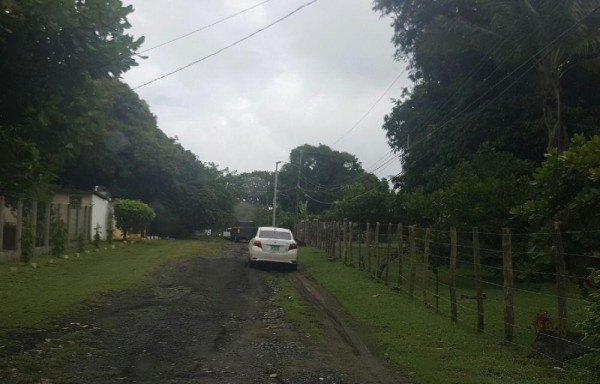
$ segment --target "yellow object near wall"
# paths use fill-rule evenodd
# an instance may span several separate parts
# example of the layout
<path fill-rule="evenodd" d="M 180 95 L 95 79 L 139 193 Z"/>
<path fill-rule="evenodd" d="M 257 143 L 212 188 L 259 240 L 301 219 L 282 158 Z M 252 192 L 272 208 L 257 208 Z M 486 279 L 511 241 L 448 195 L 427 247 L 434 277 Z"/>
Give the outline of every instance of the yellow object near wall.
<path fill-rule="evenodd" d="M 123 237 L 123 232 L 119 229 L 118 228 L 113 230 L 113 239 L 117 240 L 121 240 Z M 142 234 L 138 233 L 128 233 L 127 235 L 127 239 L 136 240 L 138 240 L 142 238 Z"/>

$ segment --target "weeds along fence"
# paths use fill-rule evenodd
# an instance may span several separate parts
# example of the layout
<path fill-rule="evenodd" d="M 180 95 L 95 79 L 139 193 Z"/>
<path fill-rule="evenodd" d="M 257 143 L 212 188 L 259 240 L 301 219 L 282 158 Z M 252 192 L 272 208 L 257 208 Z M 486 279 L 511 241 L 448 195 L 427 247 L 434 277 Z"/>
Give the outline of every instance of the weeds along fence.
<path fill-rule="evenodd" d="M 448 316 L 452 322 L 467 322 L 480 333 L 499 334 L 505 342 L 514 343 L 515 332 L 520 332 L 522 341 L 526 335 L 543 334 L 552 344 L 549 350 L 539 352 L 560 361 L 573 357 L 574 350 L 588 349 L 579 336 L 568 330 L 570 326 L 568 319 L 580 317 L 586 302 L 580 295 L 573 280 L 581 278 L 567 274 L 560 226 L 555 222 L 551 237 L 550 251 L 553 257 L 553 271 L 518 270 L 513 262 L 515 236 L 521 244 L 524 237 L 532 234 L 513 234 L 508 227 L 496 233 L 480 233 L 477 228 L 467 232 L 460 232 L 453 228 L 445 231 L 388 223 L 355 223 L 345 220 L 340 222 L 301 221 L 296 228 L 296 238 L 306 245 L 321 248 L 330 261 L 365 271 L 371 278 L 397 291 L 406 293 L 409 298 L 421 301 L 427 309 Z M 515 278 L 526 274 L 543 276 L 545 283 L 528 283 Z M 569 306 L 573 308 L 573 317 L 568 311 Z"/>

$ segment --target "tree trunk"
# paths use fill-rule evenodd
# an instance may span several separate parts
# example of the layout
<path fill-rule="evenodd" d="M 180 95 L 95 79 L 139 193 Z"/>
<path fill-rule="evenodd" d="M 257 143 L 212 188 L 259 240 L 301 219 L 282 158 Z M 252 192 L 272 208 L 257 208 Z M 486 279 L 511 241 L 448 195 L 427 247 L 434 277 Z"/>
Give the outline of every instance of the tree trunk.
<path fill-rule="evenodd" d="M 560 83 L 561 77 L 560 63 L 558 61 L 560 53 L 556 51 L 551 53 L 545 58 L 541 66 L 540 71 L 543 78 L 543 93 L 544 97 L 543 102 L 543 116 L 548 135 L 548 148 L 554 147 L 561 151 L 565 150 L 568 145 L 568 138 L 565 125 L 562 119 L 562 112 L 561 89 Z"/>

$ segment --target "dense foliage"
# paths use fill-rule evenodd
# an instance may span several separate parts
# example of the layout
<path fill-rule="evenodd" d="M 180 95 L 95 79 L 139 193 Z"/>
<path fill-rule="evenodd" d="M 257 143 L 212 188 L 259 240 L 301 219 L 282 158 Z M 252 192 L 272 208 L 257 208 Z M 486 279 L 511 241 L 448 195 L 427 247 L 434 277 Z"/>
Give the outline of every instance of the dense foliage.
<path fill-rule="evenodd" d="M 117 228 L 121 230 L 123 234 L 123 240 L 127 240 L 127 234 L 132 232 L 137 233 L 143 233 L 153 220 L 155 219 L 156 215 L 154 211 L 151 207 L 139 200 L 121 199 L 116 199 L 113 204 Z"/>
<path fill-rule="evenodd" d="M 99 86 L 99 79 L 115 78 L 135 64 L 133 54 L 142 42 L 124 33 L 130 26 L 126 17 L 132 10 L 131 6 L 124 7 L 120 0 L 57 1 L 51 0 L 1 0 L 0 5 L 0 91 L 0 161 L 4 166 L 0 167 L 0 195 L 16 197 L 29 194 L 32 188 L 52 180 L 64 162 L 79 148 L 86 145 L 102 130 L 103 124 L 99 108 L 106 101 Z"/>
<path fill-rule="evenodd" d="M 356 182 L 373 184 L 373 181 L 377 182 L 377 178 L 373 175 L 365 172 L 357 158 L 349 153 L 336 151 L 323 144 L 316 146 L 306 144 L 295 148 L 290 153 L 289 162 L 282 166 L 279 175 L 279 191 L 278 200 L 285 211 L 295 213 L 298 209 L 295 201 L 307 203 L 307 211 L 311 214 L 319 214 L 330 208 L 340 199 L 343 190 L 348 185 Z"/>
<path fill-rule="evenodd" d="M 600 120 L 600 95 L 595 91 L 600 85 L 600 1 L 564 1 L 442 0 L 438 1 L 390 0 L 374 0 L 374 10 L 392 17 L 397 58 L 407 62 L 413 86 L 406 89 L 385 118 L 383 127 L 390 145 L 401 157 L 403 174 L 394 180 L 398 193 L 399 210 L 403 221 L 446 230 L 451 225 L 467 230 L 471 227 L 497 234 L 501 227 L 509 227 L 518 232 L 532 235 L 513 240 L 518 277 L 542 277 L 553 272 L 551 229 L 555 220 L 560 222 L 569 271 L 582 277 L 594 259 L 587 257 L 598 252 L 598 235 L 594 230 L 599 228 L 595 195 L 597 191 L 592 170 L 598 166 L 594 154 Z M 574 136 L 573 147 L 567 149 L 570 138 Z"/>
<path fill-rule="evenodd" d="M 274 173 L 266 171 L 254 171 L 254 172 L 238 174 L 235 172 L 226 173 L 224 179 L 227 190 L 232 195 L 231 210 L 228 220 L 229 226 L 238 221 L 254 221 L 258 226 L 270 224 L 272 215 L 272 208 L 274 189 Z"/>
<path fill-rule="evenodd" d="M 157 126 L 156 119 L 146 104 L 126 85 L 114 79 L 102 82 L 103 91 L 111 97 L 102 111 L 106 122 L 105 130 L 89 149 L 78 153 L 61 172 L 60 183 L 65 186 L 88 189 L 96 185 L 105 186 L 115 197 L 144 200 L 156 211 L 157 217 L 149 229 L 154 234 L 177 237 L 190 235 L 194 230 L 214 227 L 220 223 L 226 224 L 232 204 L 231 194 L 227 189 L 226 180 L 222 173 L 212 164 L 204 165 L 192 152 L 185 150 L 177 140 L 167 137 Z"/>
<path fill-rule="evenodd" d="M 542 160 L 547 147 L 564 149 L 573 133 L 594 134 L 600 120 L 600 99 L 593 89 L 600 85 L 600 68 L 596 63 L 600 53 L 600 16 L 596 10 L 600 0 L 559 2 L 547 0 L 533 2 L 454 0 L 432 1 L 375 0 L 375 10 L 392 17 L 397 58 L 407 60 L 414 86 L 406 90 L 386 118 L 383 126 L 392 149 L 402 154 L 403 173 L 395 182 L 401 193 L 400 199 L 407 214 L 416 221 L 428 224 L 442 221 L 455 225 L 461 223 L 472 226 L 507 225 L 510 221 L 510 208 L 527 200 L 526 175 Z"/>
<path fill-rule="evenodd" d="M 590 303 L 587 307 L 588 316 L 580 325 L 589 338 L 598 343 L 600 343 L 600 269 L 591 270 L 591 273 L 588 279 L 593 291 L 588 294 L 587 299 Z"/>
<path fill-rule="evenodd" d="M 513 209 L 512 213 L 518 217 L 531 221 L 535 228 L 542 228 L 542 231 L 549 233 L 553 222 L 558 222 L 565 231 L 563 235 L 565 243 L 566 260 L 571 270 L 583 276 L 587 273 L 586 267 L 590 265 L 600 265 L 595 257 L 600 256 L 598 245 L 600 241 L 600 233 L 595 229 L 600 228 L 600 218 L 598 213 L 600 208 L 600 136 L 593 136 L 589 141 L 579 134 L 572 137 L 572 145 L 564 151 L 550 150 L 545 161 L 534 171 L 531 198 Z M 539 235 L 531 239 L 532 247 L 543 248 L 549 236 Z"/>

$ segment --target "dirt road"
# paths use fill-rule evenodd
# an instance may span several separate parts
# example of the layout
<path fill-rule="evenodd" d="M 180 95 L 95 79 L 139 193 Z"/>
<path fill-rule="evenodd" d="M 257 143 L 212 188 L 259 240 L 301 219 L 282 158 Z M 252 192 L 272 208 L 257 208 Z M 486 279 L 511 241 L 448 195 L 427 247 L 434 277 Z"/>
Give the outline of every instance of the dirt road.
<path fill-rule="evenodd" d="M 85 332 L 84 341 L 91 354 L 73 357 L 56 377 L 47 377 L 41 383 L 245 383 L 335 383 L 339 384 L 400 383 L 400 379 L 394 375 L 374 357 L 343 319 L 335 305 L 302 273 L 295 273 L 293 278 L 304 299 L 312 303 L 328 335 L 326 341 L 314 342 L 297 332 L 284 318 L 272 297 L 276 289 L 271 276 L 282 272 L 265 269 L 249 269 L 246 265 L 243 245 L 233 244 L 222 258 L 192 257 L 166 266 L 155 277 L 151 287 L 110 295 L 65 321 L 62 332 Z M 15 383 L 28 382 L 16 372 L 12 377 L 4 377 Z"/>

